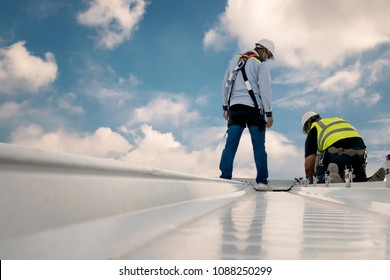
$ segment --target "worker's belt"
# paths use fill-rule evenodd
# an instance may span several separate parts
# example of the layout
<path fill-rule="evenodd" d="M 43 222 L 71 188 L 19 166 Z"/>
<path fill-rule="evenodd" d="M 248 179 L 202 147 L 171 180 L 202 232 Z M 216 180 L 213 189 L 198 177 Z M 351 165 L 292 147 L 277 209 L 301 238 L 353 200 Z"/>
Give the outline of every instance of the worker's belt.
<path fill-rule="evenodd" d="M 366 151 L 364 150 L 360 150 L 346 149 L 340 148 L 330 147 L 326 150 L 331 154 L 346 155 L 352 157 L 356 155 L 362 156 L 364 155 Z"/>

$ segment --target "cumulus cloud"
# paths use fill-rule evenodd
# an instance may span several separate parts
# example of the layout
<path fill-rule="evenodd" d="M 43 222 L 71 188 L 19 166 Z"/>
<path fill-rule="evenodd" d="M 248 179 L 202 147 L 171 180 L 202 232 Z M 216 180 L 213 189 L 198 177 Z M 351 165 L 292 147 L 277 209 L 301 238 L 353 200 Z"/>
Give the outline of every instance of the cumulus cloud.
<path fill-rule="evenodd" d="M 199 152 L 187 152 L 184 146 L 181 145 L 174 137 L 171 133 L 162 133 L 153 129 L 150 125 L 142 125 L 141 130 L 142 134 L 137 141 L 133 150 L 122 158 L 123 160 L 166 169 L 170 169 L 183 172 L 195 172 L 195 174 L 200 174 L 206 171 L 197 161 L 199 160 Z M 210 166 L 212 163 L 207 162 L 205 165 Z"/>
<path fill-rule="evenodd" d="M 49 52 L 45 53 L 45 59 L 33 55 L 26 49 L 24 41 L 20 41 L 4 49 L 0 49 L 0 93 L 11 94 L 16 94 L 20 92 L 34 93 L 38 92 L 43 88 L 48 86 L 54 82 L 57 76 L 58 70 L 54 55 Z"/>
<path fill-rule="evenodd" d="M 339 63 L 340 59 L 351 53 L 359 52 L 372 47 L 379 43 L 388 42 L 390 38 L 388 15 L 390 8 L 390 2 L 381 0 L 331 0 L 327 1 L 293 0 L 289 1 L 281 0 L 247 0 L 244 5 L 241 0 L 228 0 L 224 13 L 220 16 L 219 23 L 206 32 L 204 39 L 204 46 L 219 49 L 219 42 L 223 41 L 221 37 L 226 39 L 233 38 L 237 40 L 241 49 L 253 48 L 255 42 L 261 38 L 270 38 L 276 43 L 276 59 L 281 63 L 296 67 L 313 64 L 325 67 Z"/>
<path fill-rule="evenodd" d="M 224 143 L 221 139 L 212 145 L 206 144 L 195 149 L 191 149 L 179 142 L 171 132 L 163 133 L 146 124 L 140 126 L 140 132 L 133 132 L 131 142 L 119 134 L 106 127 L 102 127 L 89 134 L 78 134 L 63 130 L 47 132 L 39 125 L 33 124 L 28 126 L 19 128 L 12 133 L 10 143 L 33 148 L 71 153 L 106 158 L 114 158 L 142 165 L 217 178 L 220 172 L 218 166 Z M 296 147 L 281 134 L 273 131 L 268 131 L 266 138 L 269 166 L 269 171 L 271 178 L 292 178 L 303 175 L 303 156 Z M 256 174 L 249 131 L 245 131 L 242 137 L 235 161 L 234 177 L 241 177 L 254 178 Z M 202 129 L 198 129 L 199 134 L 203 134 Z M 302 162 L 301 166 L 296 164 Z"/>
<path fill-rule="evenodd" d="M 206 144 L 202 147 L 192 150 L 178 142 L 171 133 L 162 133 L 154 129 L 148 125 L 141 126 L 142 134 L 137 141 L 132 151 L 122 158 L 123 160 L 166 169 L 170 169 L 182 172 L 214 177 L 218 177 L 220 173 L 218 166 L 224 143 L 221 138 L 213 145 Z M 266 138 L 266 144 L 268 155 L 270 176 L 273 178 L 292 178 L 298 176 L 302 176 L 303 172 L 303 154 L 281 134 L 273 131 L 268 131 Z M 244 131 L 236 157 L 235 163 L 234 176 L 239 177 L 253 178 L 257 175 L 254 163 L 252 147 L 249 132 Z M 199 134 L 204 136 L 203 130 L 199 129 Z M 300 166 L 297 162 L 302 162 Z M 219 131 L 224 130 L 220 127 Z"/>
<path fill-rule="evenodd" d="M 133 113 L 129 125 L 134 124 L 140 123 L 159 124 L 165 124 L 172 125 L 178 127 L 198 120 L 200 116 L 198 112 L 191 110 L 190 100 L 182 96 L 161 96 L 152 99 L 146 106 L 136 108 Z"/>
<path fill-rule="evenodd" d="M 87 11 L 80 13 L 77 17 L 78 23 L 88 26 L 96 28 L 98 33 L 99 38 L 98 39 L 99 45 L 105 48 L 112 49 L 119 45 L 125 41 L 130 39 L 139 22 L 140 22 L 145 12 L 147 1 L 145 0 L 92 0 Z"/>
<path fill-rule="evenodd" d="M 302 162 L 303 167 L 303 153 L 285 136 L 281 133 L 272 130 L 267 132 L 266 137 L 266 147 L 269 152 L 269 161 L 276 167 L 282 167 L 287 168 L 286 164 L 290 164 L 292 162 Z"/>
<path fill-rule="evenodd" d="M 216 28 L 211 29 L 205 33 L 203 40 L 203 44 L 206 49 L 210 48 L 219 51 L 225 50 L 227 45 L 231 39 L 230 37 L 223 28 L 219 27 L 214 27 Z"/>
<path fill-rule="evenodd" d="M 10 143 L 33 148 L 71 153 L 108 158 L 115 158 L 125 153 L 130 150 L 132 146 L 124 137 L 117 133 L 106 127 L 101 127 L 91 134 L 82 135 L 61 130 L 46 133 L 40 125 L 33 124 L 26 127 L 20 127 L 11 134 L 11 139 Z"/>
<path fill-rule="evenodd" d="M 193 151 L 187 150 L 187 148 L 177 141 L 171 133 L 162 133 L 154 129 L 148 125 L 142 125 L 141 127 L 142 133 L 133 150 L 121 159 L 123 160 L 160 168 L 199 175 L 214 177 L 218 177 L 219 175 L 218 166 L 220 153 L 222 148 L 221 144 L 217 147 L 211 148 L 204 147 Z"/>

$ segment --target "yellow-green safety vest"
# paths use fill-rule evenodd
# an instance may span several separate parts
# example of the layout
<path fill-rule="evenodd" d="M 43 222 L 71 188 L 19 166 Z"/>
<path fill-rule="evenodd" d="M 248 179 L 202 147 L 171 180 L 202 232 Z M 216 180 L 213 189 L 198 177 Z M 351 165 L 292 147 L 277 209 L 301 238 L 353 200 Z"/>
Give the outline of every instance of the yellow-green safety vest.
<path fill-rule="evenodd" d="M 317 141 L 318 151 L 322 152 L 339 140 L 347 138 L 357 137 L 361 137 L 355 128 L 349 123 L 341 118 L 324 118 L 311 124 L 311 129 L 316 126 L 317 130 Z"/>

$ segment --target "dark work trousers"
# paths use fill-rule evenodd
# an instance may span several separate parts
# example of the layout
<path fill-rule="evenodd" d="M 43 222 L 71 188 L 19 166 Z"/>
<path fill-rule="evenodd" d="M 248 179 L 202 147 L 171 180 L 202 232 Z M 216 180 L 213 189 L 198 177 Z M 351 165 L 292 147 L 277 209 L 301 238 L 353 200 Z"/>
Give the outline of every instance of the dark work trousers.
<path fill-rule="evenodd" d="M 339 170 L 339 174 L 343 174 L 346 168 L 350 169 L 353 168 L 353 176 L 354 174 L 353 181 L 356 182 L 363 182 L 367 181 L 366 171 L 365 169 L 366 165 L 364 156 L 356 155 L 351 157 L 347 155 L 341 154 L 342 155 L 336 154 L 330 154 L 326 151 L 323 160 L 323 164 L 317 167 L 316 172 L 318 183 L 325 183 L 325 173 L 327 170 L 329 163 L 334 163 L 338 165 Z"/>

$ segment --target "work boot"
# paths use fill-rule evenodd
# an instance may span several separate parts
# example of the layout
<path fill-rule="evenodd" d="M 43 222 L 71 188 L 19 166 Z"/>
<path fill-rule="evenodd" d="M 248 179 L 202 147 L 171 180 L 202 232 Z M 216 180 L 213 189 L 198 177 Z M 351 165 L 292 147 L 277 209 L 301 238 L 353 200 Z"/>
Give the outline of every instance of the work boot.
<path fill-rule="evenodd" d="M 376 172 L 367 180 L 368 182 L 379 181 L 384 181 L 385 175 L 385 170 L 382 166 L 382 168 L 379 168 L 377 172 Z"/>
<path fill-rule="evenodd" d="M 254 189 L 258 191 L 272 191 L 272 189 L 269 184 L 270 183 L 264 184 L 266 183 L 258 183 L 254 185 L 253 184 Z"/>
<path fill-rule="evenodd" d="M 334 163 L 330 163 L 328 166 L 327 170 L 331 179 L 330 183 L 342 183 L 343 181 L 339 174 L 339 170 L 338 165 Z"/>

